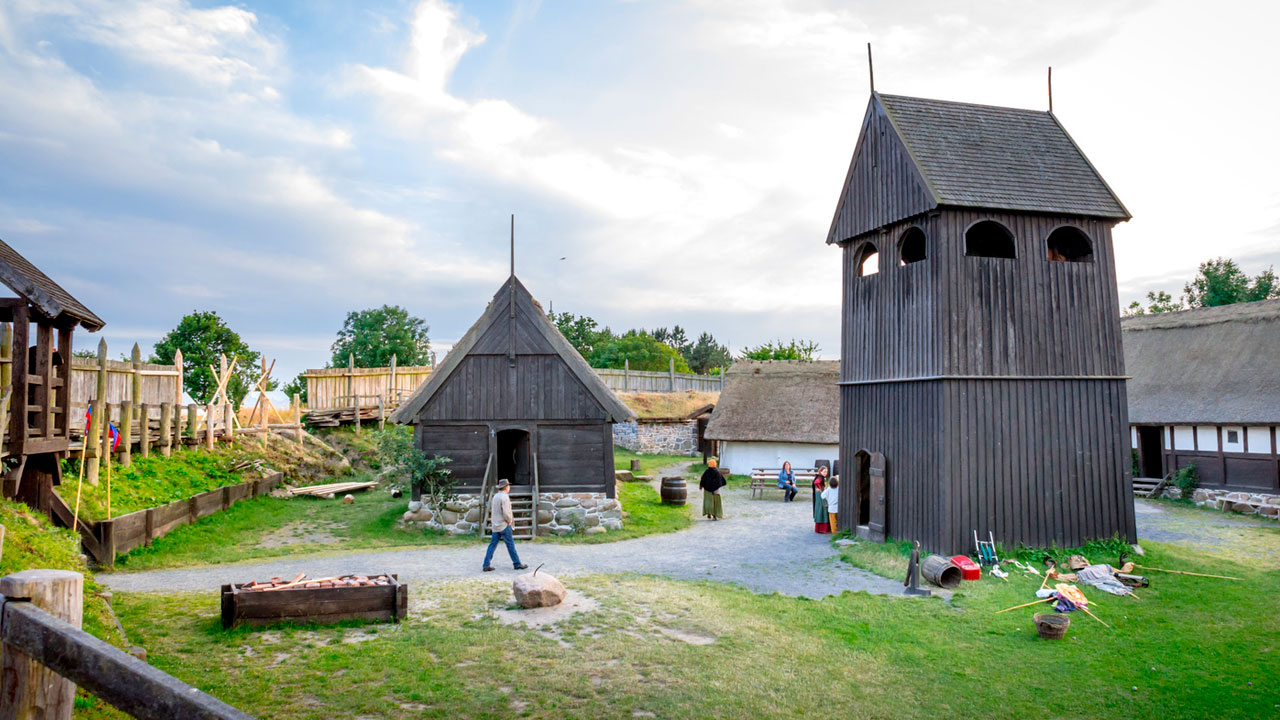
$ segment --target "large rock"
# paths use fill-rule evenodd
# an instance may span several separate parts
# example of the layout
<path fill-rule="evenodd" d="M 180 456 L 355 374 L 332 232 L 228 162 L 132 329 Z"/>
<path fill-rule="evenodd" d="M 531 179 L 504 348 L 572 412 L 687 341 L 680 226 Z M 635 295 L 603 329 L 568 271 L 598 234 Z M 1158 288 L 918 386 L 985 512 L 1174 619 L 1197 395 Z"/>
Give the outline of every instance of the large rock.
<path fill-rule="evenodd" d="M 610 530 L 621 530 L 623 526 L 620 519 L 612 518 L 604 518 L 601 522 L 601 527 L 604 527 Z"/>
<path fill-rule="evenodd" d="M 450 511 L 446 509 L 440 513 L 440 521 L 447 525 L 452 525 L 458 522 L 460 518 L 459 514 L 456 512 Z"/>
<path fill-rule="evenodd" d="M 551 607 L 560 604 L 564 599 L 566 591 L 561 582 L 551 574 L 534 572 L 534 573 L 520 574 L 513 582 L 513 591 L 517 603 L 523 608 Z"/>
<path fill-rule="evenodd" d="M 473 507 L 465 513 L 464 518 L 463 518 L 466 522 L 474 524 L 479 522 L 481 515 L 479 507 Z"/>
<path fill-rule="evenodd" d="M 555 501 L 555 507 L 559 508 L 578 507 L 579 505 L 579 501 L 572 498 L 563 498 Z"/>
<path fill-rule="evenodd" d="M 628 470 L 615 470 L 615 480 L 623 482 L 634 482 L 635 478 L 634 474 Z"/>
<path fill-rule="evenodd" d="M 592 528 L 599 525 L 601 520 L 598 515 L 587 515 L 585 521 L 587 527 Z"/>
<path fill-rule="evenodd" d="M 556 514 L 556 522 L 562 525 L 567 525 L 571 526 L 580 523 L 585 523 L 586 515 L 586 511 L 579 507 L 569 507 L 558 510 Z"/>
<path fill-rule="evenodd" d="M 425 506 L 421 501 L 411 500 L 408 504 L 408 511 L 415 513 L 421 510 Z"/>
<path fill-rule="evenodd" d="M 537 513 L 537 522 L 541 525 L 551 523 L 554 518 L 555 514 L 552 509 L 540 508 Z"/>
<path fill-rule="evenodd" d="M 455 499 L 450 501 L 445 504 L 445 509 L 455 513 L 464 513 L 468 508 L 467 504 L 463 501 Z"/>
<path fill-rule="evenodd" d="M 614 499 L 602 500 L 598 507 L 599 511 L 607 511 L 616 509 L 620 507 L 618 500 Z"/>
<path fill-rule="evenodd" d="M 607 528 L 600 526 L 596 526 L 594 527 L 589 527 L 584 533 L 588 535 L 602 534 L 607 532 Z"/>

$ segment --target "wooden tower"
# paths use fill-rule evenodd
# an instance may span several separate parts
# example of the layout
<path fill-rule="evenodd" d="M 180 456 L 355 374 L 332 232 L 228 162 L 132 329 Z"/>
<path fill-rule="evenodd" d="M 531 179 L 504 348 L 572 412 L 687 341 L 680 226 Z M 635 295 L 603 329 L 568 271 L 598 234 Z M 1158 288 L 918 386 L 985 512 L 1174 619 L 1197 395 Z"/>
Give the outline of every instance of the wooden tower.
<path fill-rule="evenodd" d="M 1008 545 L 1073 545 L 1115 535 L 1134 541 L 1125 383 L 1111 229 L 1129 214 L 1052 113 L 886 95 L 873 92 L 827 240 L 843 250 L 843 290 L 840 442 L 843 471 L 840 516 L 865 538 L 919 540 L 926 549 L 942 553 L 973 552 L 973 532 Z"/>
<path fill-rule="evenodd" d="M 17 297 L 0 299 L 0 321 L 12 323 L 12 345 L 0 407 L 4 414 L 4 497 L 24 499 L 37 507 L 41 484 L 57 484 L 60 478 L 59 456 L 68 450 L 71 405 L 70 386 L 73 329 L 79 325 L 93 332 L 104 326 L 103 321 L 8 245 L 0 240 L 0 279 Z"/>

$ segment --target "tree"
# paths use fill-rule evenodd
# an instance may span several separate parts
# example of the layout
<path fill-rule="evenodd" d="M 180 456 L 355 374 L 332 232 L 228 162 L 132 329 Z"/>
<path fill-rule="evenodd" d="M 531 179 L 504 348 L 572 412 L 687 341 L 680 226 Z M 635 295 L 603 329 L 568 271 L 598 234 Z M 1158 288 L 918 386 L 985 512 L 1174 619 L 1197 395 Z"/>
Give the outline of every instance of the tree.
<path fill-rule="evenodd" d="M 674 348 L 687 358 L 686 351 L 692 347 L 687 337 L 686 332 L 681 326 L 676 325 L 670 330 L 664 327 L 655 329 L 649 334 L 656 339 Z"/>
<path fill-rule="evenodd" d="M 237 407 L 260 376 L 259 353 L 251 351 L 247 344 L 213 311 L 194 311 L 182 318 L 177 327 L 155 345 L 151 362 L 172 365 L 176 351 L 182 350 L 186 372 L 185 388 L 195 401 L 202 404 L 210 402 L 217 387 L 216 377 L 210 368 L 218 368 L 220 354 L 226 356 L 229 364 L 234 360 L 235 367 L 227 388 L 228 395 Z"/>
<path fill-rule="evenodd" d="M 429 458 L 414 445 L 413 434 L 400 428 L 389 428 L 379 432 L 376 440 L 379 458 L 383 467 L 393 472 L 400 472 L 409 480 L 413 499 L 422 498 L 438 521 L 446 504 L 456 498 L 458 482 L 446 466 L 452 459 L 436 455 Z"/>
<path fill-rule="evenodd" d="M 771 342 L 745 350 L 741 355 L 742 359 L 763 360 L 794 360 L 813 361 L 820 348 L 816 342 L 806 340 L 793 340 L 784 345 L 780 339 L 775 342 Z"/>
<path fill-rule="evenodd" d="M 1184 301 L 1188 307 L 1209 307 L 1276 298 L 1280 298 L 1280 290 L 1273 268 L 1268 268 L 1252 279 L 1232 260 L 1220 257 L 1201 264 L 1196 278 L 1184 286 Z"/>
<path fill-rule="evenodd" d="M 1176 302 L 1169 294 L 1163 291 L 1146 293 L 1148 305 L 1144 308 L 1139 301 L 1133 301 L 1124 312 L 1128 316 L 1132 316 L 1175 311 L 1184 309 L 1180 302 Z"/>
<path fill-rule="evenodd" d="M 644 332 L 633 330 L 594 350 L 589 359 L 591 367 L 620 369 L 629 364 L 630 369 L 649 371 L 667 371 L 673 358 L 676 372 L 690 373 L 689 365 L 674 348 Z"/>
<path fill-rule="evenodd" d="M 688 353 L 685 357 L 692 371 L 699 374 L 708 374 L 732 363 L 732 356 L 727 347 L 717 343 L 711 334 L 704 332 L 699 337 L 697 342 L 690 345 Z"/>
<path fill-rule="evenodd" d="M 384 305 L 380 308 L 349 312 L 331 348 L 332 356 L 331 367 L 342 367 L 348 365 L 348 355 L 353 356 L 355 367 L 388 367 L 394 354 L 399 365 L 427 365 L 431 353 L 426 321 L 410 315 L 407 310 L 398 306 Z"/>
<path fill-rule="evenodd" d="M 299 373 L 296 377 L 289 381 L 282 389 L 284 393 L 292 399 L 293 395 L 298 395 L 301 402 L 305 404 L 307 401 L 307 382 L 304 373 Z"/>
<path fill-rule="evenodd" d="M 586 316 L 577 316 L 567 312 L 558 313 L 548 313 L 549 317 L 569 343 L 585 358 L 589 358 L 597 347 L 604 345 L 613 339 L 613 334 L 607 327 L 601 330 L 594 319 Z"/>

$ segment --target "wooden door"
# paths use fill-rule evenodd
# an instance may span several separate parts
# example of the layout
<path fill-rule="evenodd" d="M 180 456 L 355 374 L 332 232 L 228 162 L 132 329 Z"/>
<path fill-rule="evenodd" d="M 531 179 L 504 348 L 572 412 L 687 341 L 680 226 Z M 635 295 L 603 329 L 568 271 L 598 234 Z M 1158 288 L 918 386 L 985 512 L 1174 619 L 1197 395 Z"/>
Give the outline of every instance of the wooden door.
<path fill-rule="evenodd" d="M 870 501 L 868 529 L 869 539 L 879 542 L 883 542 L 886 536 L 886 514 L 887 506 L 886 499 L 887 495 L 886 480 L 886 461 L 883 453 L 875 452 L 870 455 L 869 463 L 870 489 Z"/>

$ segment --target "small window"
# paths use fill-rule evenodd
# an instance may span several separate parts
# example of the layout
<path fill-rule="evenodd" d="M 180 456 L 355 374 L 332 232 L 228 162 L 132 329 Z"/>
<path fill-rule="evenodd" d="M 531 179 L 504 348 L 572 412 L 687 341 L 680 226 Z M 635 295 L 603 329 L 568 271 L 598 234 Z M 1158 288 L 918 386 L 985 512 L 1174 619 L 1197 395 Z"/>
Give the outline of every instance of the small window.
<path fill-rule="evenodd" d="M 1237 430 L 1227 430 L 1227 442 L 1231 444 L 1239 444 L 1239 434 Z"/>
<path fill-rule="evenodd" d="M 1057 228 L 1051 233 L 1047 240 L 1048 257 L 1050 261 L 1063 262 L 1091 262 L 1093 258 L 1092 245 L 1088 236 L 1078 228 L 1067 226 Z"/>
<path fill-rule="evenodd" d="M 907 265 L 926 259 L 926 238 L 924 233 L 919 227 L 912 227 L 904 232 L 899 242 L 899 251 L 900 265 Z"/>
<path fill-rule="evenodd" d="M 865 242 L 858 251 L 855 261 L 856 274 L 860 277 L 872 275 L 878 273 L 879 265 L 879 255 L 878 250 L 874 244 L 870 242 Z"/>
<path fill-rule="evenodd" d="M 965 236 L 966 255 L 974 257 L 990 257 L 1011 259 L 1016 257 L 1014 239 L 1012 233 L 1003 225 L 996 221 L 980 221 L 969 228 Z"/>

